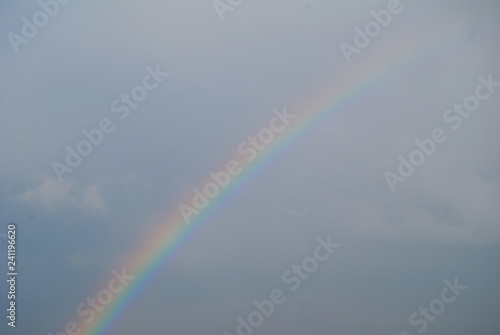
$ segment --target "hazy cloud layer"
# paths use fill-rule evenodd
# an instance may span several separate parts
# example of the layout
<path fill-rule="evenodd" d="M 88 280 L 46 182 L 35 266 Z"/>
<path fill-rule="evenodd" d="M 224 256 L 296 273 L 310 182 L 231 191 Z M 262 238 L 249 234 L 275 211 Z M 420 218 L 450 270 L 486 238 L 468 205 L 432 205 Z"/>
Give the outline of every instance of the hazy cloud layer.
<path fill-rule="evenodd" d="M 41 6 L 35 1 L 0 4 L 0 30 L 3 36 L 0 51 L 0 234 L 6 233 L 9 221 L 19 224 L 18 330 L 0 323 L 1 334 L 55 334 L 76 317 L 76 307 L 105 287 L 112 269 L 121 269 L 131 252 L 179 206 L 209 175 L 239 156 L 238 145 L 268 126 L 274 110 L 284 108 L 297 116 L 278 153 L 260 152 L 267 164 L 258 174 L 244 170 L 245 185 L 231 196 L 209 221 L 197 228 L 116 325 L 110 334 L 237 334 L 238 317 L 245 318 L 256 309 L 252 302 L 269 299 L 272 291 L 280 288 L 287 297 L 253 334 L 321 335 L 328 334 L 417 334 L 418 327 L 408 321 L 413 312 L 426 323 L 425 335 L 494 335 L 500 330 L 497 314 L 500 298 L 498 256 L 500 236 L 500 186 L 499 121 L 500 87 L 482 87 L 480 93 L 491 92 L 472 113 L 446 112 L 475 93 L 481 77 L 500 83 L 498 1 L 401 1 L 401 13 L 392 15 L 390 23 L 347 61 L 340 45 L 343 41 L 355 47 L 355 29 L 375 19 L 370 12 L 388 8 L 389 1 L 243 1 L 220 20 L 212 1 L 108 1 L 66 3 L 33 38 L 13 49 L 8 33 L 22 35 L 23 17 L 31 19 Z M 281 275 L 313 254 L 319 237 L 329 236 L 342 246 L 292 292 Z M 388 171 L 398 175 L 399 155 L 408 161 L 418 142 L 430 138 L 437 127 L 446 137 L 392 192 L 383 174 Z M 455 279 L 468 287 L 431 322 L 417 313 L 440 296 L 446 281 Z M 84 134 L 96 129 L 92 151 L 75 166 L 67 165 L 68 146 L 78 154 L 79 143 L 91 140 Z M 54 161 L 71 168 L 60 183 L 53 169 Z M 159 80 L 146 69 L 158 67 L 169 75 Z M 2 283 L 0 305 L 8 305 Z M 7 257 L 2 239 L 0 256 Z"/>

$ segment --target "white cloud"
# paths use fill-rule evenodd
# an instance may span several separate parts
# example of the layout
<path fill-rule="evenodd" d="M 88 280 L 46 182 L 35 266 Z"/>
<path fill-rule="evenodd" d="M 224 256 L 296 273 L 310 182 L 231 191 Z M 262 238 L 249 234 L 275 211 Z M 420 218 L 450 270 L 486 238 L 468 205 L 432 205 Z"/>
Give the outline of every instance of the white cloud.
<path fill-rule="evenodd" d="M 89 185 L 82 189 L 73 181 L 66 181 L 59 183 L 55 178 L 46 176 L 42 180 L 41 184 L 36 188 L 29 189 L 19 195 L 15 196 L 15 200 L 47 210 L 52 211 L 56 211 L 64 209 L 75 209 L 88 211 L 89 210 L 98 213 L 102 213 L 106 211 L 106 207 L 103 199 L 99 192 L 98 185 Z"/>

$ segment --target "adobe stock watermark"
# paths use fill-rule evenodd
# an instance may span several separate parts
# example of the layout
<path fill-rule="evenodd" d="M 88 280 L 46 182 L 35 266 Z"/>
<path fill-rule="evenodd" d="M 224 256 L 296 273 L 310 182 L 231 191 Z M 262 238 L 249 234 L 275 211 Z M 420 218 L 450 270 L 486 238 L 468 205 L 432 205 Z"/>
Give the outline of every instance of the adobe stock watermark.
<path fill-rule="evenodd" d="M 228 186 L 232 179 L 240 174 L 244 170 L 237 160 L 230 160 L 226 165 L 224 170 L 216 172 L 211 171 L 209 174 L 210 180 L 200 189 L 196 188 L 192 188 L 193 196 L 191 204 L 181 203 L 178 208 L 186 224 L 190 223 L 190 217 L 194 214 L 199 214 L 201 210 L 209 204 L 210 200 L 216 197 L 222 190 Z M 237 146 L 237 153 L 249 163 L 255 159 L 261 151 L 265 150 L 275 138 L 276 134 L 283 132 L 296 116 L 287 112 L 286 105 L 282 111 L 275 109 L 273 111 L 274 116 L 270 119 L 268 127 L 261 129 L 255 136 L 251 135 Z"/>
<path fill-rule="evenodd" d="M 445 310 L 447 305 L 453 303 L 467 288 L 467 286 L 461 285 L 458 283 L 458 279 L 456 276 L 452 284 L 447 278 L 442 282 L 446 285 L 441 292 L 440 297 L 430 301 L 427 307 L 419 307 L 418 312 L 411 313 L 408 319 L 410 326 L 417 328 L 416 331 L 419 334 L 423 333 L 428 327 L 430 323 L 436 321 L 438 316 L 442 314 Z M 412 335 L 406 331 L 402 331 L 397 335 Z"/>
<path fill-rule="evenodd" d="M 378 36 L 381 32 L 382 28 L 386 28 L 391 22 L 394 15 L 400 14 L 404 8 L 400 1 L 401 0 L 390 0 L 387 4 L 386 9 L 382 9 L 378 11 L 372 10 L 370 12 L 371 17 L 372 15 L 373 20 L 368 21 L 365 25 L 363 30 L 357 26 L 354 27 L 355 34 L 353 40 L 353 45 L 346 42 L 341 42 L 339 46 L 348 64 L 352 62 L 352 56 L 355 54 L 360 54 L 362 50 L 369 46 L 372 40 Z"/>
<path fill-rule="evenodd" d="M 106 117 L 100 120 L 97 127 L 91 130 L 83 129 L 81 132 L 84 138 L 75 145 L 75 149 L 69 145 L 65 146 L 66 151 L 65 164 L 55 161 L 50 164 L 59 182 L 63 182 L 63 178 L 64 174 L 73 172 L 83 161 L 84 157 L 88 156 L 93 152 L 94 148 L 99 146 L 104 142 L 105 135 L 110 134 L 114 131 L 116 127 L 110 118 Z M 155 69 L 149 66 L 146 67 L 147 74 L 143 77 L 142 83 L 132 88 L 129 95 L 124 93 L 118 98 L 112 101 L 110 108 L 112 112 L 119 115 L 118 118 L 123 121 L 129 116 L 131 111 L 137 108 L 148 96 L 149 92 L 153 91 L 158 88 L 165 78 L 169 76 L 169 73 L 161 71 L 160 65 L 156 65 Z"/>
<path fill-rule="evenodd" d="M 15 53 L 18 54 L 20 50 L 19 48 L 22 44 L 26 44 L 38 35 L 40 29 L 46 26 L 52 18 L 53 18 L 60 12 L 61 6 L 59 6 L 68 4 L 71 0 L 40 0 L 38 3 L 40 9 L 31 16 L 31 20 L 24 15 L 21 19 L 22 23 L 20 35 L 13 32 L 7 33 L 7 37 Z"/>
<path fill-rule="evenodd" d="M 395 187 L 397 183 L 404 183 L 415 171 L 417 167 L 422 165 L 428 158 L 434 154 L 439 144 L 443 143 L 448 140 L 448 136 L 443 128 L 435 128 L 431 133 L 430 137 L 422 140 L 416 139 L 414 142 L 417 148 L 410 153 L 406 158 L 401 155 L 398 156 L 399 165 L 396 169 L 396 173 L 389 171 L 385 171 L 383 175 L 391 192 L 395 192 Z M 466 97 L 461 104 L 455 103 L 452 108 L 447 109 L 443 114 L 442 118 L 454 131 L 458 129 L 462 126 L 464 120 L 468 119 L 472 115 L 471 113 L 478 110 L 482 101 L 488 100 L 495 91 L 495 87 L 499 87 L 500 83 L 493 80 L 492 74 L 488 74 L 487 79 L 483 76 L 478 77 L 479 84 L 476 87 L 474 93 Z"/>
<path fill-rule="evenodd" d="M 282 273 L 281 279 L 283 284 L 291 291 L 296 291 L 301 285 L 312 274 L 318 270 L 320 263 L 327 261 L 336 249 L 340 247 L 340 244 L 332 242 L 330 234 L 326 240 L 319 236 L 316 240 L 318 244 L 315 248 L 311 256 L 304 258 L 299 265 L 295 264 Z M 251 335 L 255 330 L 263 325 L 265 320 L 270 318 L 274 313 L 277 306 L 283 304 L 287 299 L 284 290 L 278 289 L 273 289 L 269 295 L 269 299 L 265 299 L 261 301 L 254 300 L 252 305 L 256 308 L 243 319 L 240 315 L 236 320 L 237 323 L 236 330 L 236 335 Z M 225 332 L 224 335 L 232 335 L 229 333 Z"/>
<path fill-rule="evenodd" d="M 243 0 L 214 0 L 212 4 L 213 4 L 214 9 L 219 18 L 220 22 L 225 20 L 225 13 L 228 12 L 232 12 L 237 8 L 243 3 Z"/>
<path fill-rule="evenodd" d="M 78 317 L 84 317 L 83 322 L 89 324 L 94 321 L 98 314 L 102 312 L 106 306 L 110 304 L 117 295 L 124 290 L 134 278 L 136 277 L 125 273 L 125 268 L 122 268 L 121 273 L 114 269 L 111 271 L 112 277 L 108 282 L 107 287 L 100 290 L 95 297 L 87 297 L 87 300 L 77 305 L 76 310 Z M 55 335 L 73 335 L 81 333 L 82 330 L 77 322 L 73 321 L 69 321 L 64 325 L 64 330 L 56 333 Z M 54 335 L 51 331 L 48 335 Z"/>

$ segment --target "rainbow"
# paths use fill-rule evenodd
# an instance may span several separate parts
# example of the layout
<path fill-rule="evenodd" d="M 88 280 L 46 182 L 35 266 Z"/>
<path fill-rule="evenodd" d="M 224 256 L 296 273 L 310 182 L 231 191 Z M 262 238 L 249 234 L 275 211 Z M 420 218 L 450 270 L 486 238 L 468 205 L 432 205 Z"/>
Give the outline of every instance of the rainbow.
<path fill-rule="evenodd" d="M 146 235 L 142 243 L 126 261 L 127 273 L 135 275 L 134 279 L 93 322 L 87 323 L 82 319 L 78 321 L 83 335 L 102 335 L 110 333 L 125 315 L 132 304 L 147 288 L 187 241 L 192 234 L 209 221 L 211 217 L 229 201 L 253 176 L 257 175 L 289 148 L 311 131 L 314 127 L 351 106 L 397 76 L 407 73 L 440 54 L 455 49 L 457 41 L 449 38 L 450 33 L 437 34 L 433 27 L 427 27 L 426 31 L 413 39 L 399 44 L 378 54 L 372 54 L 373 45 L 362 51 L 361 58 L 367 58 L 362 54 L 370 52 L 369 62 L 362 62 L 356 58 L 351 65 L 347 65 L 342 78 L 336 78 L 334 83 L 326 86 L 304 100 L 290 111 L 298 116 L 284 131 L 276 136 L 273 142 L 250 163 L 237 158 L 243 170 L 238 176 L 232 178 L 231 183 L 214 198 L 189 224 L 185 224 L 178 207 L 173 208 L 162 224 Z M 426 36 L 433 36 L 430 42 Z M 454 31 L 453 35 L 463 36 Z M 388 63 L 393 65 L 388 70 Z M 199 184 L 205 185 L 206 180 Z"/>

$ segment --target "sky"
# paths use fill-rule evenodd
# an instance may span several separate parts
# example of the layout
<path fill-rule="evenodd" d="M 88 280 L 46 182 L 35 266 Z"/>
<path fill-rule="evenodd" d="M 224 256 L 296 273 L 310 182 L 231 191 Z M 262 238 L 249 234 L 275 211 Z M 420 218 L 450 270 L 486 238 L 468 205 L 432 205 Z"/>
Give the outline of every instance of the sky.
<path fill-rule="evenodd" d="M 8 326 L 9 288 L 5 280 L 0 284 L 1 334 L 148 335 L 158 334 L 275 335 L 415 335 L 500 335 L 500 278 L 500 158 L 498 133 L 500 96 L 500 2 L 492 0 L 395 1 L 299 0 L 80 1 L 0 2 L 0 251 L 2 278 L 7 278 L 8 224 L 16 223 L 16 327 Z M 123 271 L 134 277 L 90 318 L 78 316 L 77 308 L 93 297 L 106 300 L 110 281 Z M 196 208 L 193 188 L 203 193 L 212 173 L 223 171 L 231 180 L 205 208 Z M 133 262 L 137 256 L 144 265 L 159 255 L 154 243 L 169 247 L 174 232 L 190 229 L 154 272 Z M 230 175 L 229 162 L 239 165 L 241 172 Z M 107 326 L 103 332 L 96 327 L 101 318 Z M 112 319 L 103 316 L 122 307 Z M 76 320 L 79 329 L 64 330 Z M 140 288 L 132 298 L 128 292 L 128 288 Z"/>

